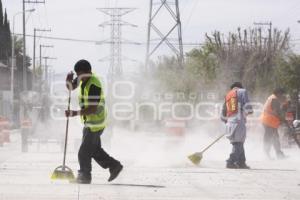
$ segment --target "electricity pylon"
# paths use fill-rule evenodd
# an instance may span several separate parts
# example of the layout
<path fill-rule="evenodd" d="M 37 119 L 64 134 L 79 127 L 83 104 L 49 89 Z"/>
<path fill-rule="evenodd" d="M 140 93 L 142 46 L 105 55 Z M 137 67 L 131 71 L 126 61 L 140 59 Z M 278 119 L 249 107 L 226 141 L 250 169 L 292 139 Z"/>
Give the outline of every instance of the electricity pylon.
<path fill-rule="evenodd" d="M 96 44 L 101 44 L 108 43 L 111 45 L 110 48 L 110 55 L 108 58 L 110 60 L 110 63 L 109 74 L 114 75 L 121 75 L 123 71 L 122 65 L 122 61 L 124 58 L 122 54 L 122 44 L 126 43 L 127 44 L 139 44 L 122 38 L 122 26 L 126 26 L 137 27 L 136 25 L 126 22 L 122 20 L 122 16 L 123 16 L 135 10 L 135 8 L 98 8 L 98 10 L 107 15 L 111 17 L 111 19 L 99 25 L 101 27 L 110 26 L 111 28 L 111 33 L 110 40 L 106 40 Z M 107 57 L 103 59 L 100 60 L 106 60 L 107 58 Z"/>
<path fill-rule="evenodd" d="M 150 6 L 148 26 L 147 43 L 146 56 L 146 60 L 145 65 L 147 70 L 150 58 L 157 51 L 160 46 L 164 43 L 174 52 L 177 57 L 180 67 L 183 67 L 184 59 L 183 53 L 182 36 L 182 31 L 180 15 L 179 4 L 178 0 L 150 0 Z M 169 16 L 173 23 L 169 30 L 163 31 L 157 26 L 159 21 L 161 21 L 164 19 L 156 20 L 159 18 L 159 14 L 163 13 L 167 12 L 168 17 Z M 156 33 L 159 38 L 158 42 L 152 49 L 150 43 L 153 37 L 152 33 Z M 176 33 L 177 31 L 176 38 L 170 38 L 172 33 Z"/>

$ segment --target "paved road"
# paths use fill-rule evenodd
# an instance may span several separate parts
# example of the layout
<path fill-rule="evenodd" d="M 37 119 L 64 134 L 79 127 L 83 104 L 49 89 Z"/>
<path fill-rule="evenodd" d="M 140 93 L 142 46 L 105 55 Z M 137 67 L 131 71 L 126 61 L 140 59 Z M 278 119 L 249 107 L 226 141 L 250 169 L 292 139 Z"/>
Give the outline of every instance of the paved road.
<path fill-rule="evenodd" d="M 112 184 L 106 181 L 109 175 L 108 171 L 100 168 L 94 163 L 93 182 L 91 185 L 82 185 L 72 184 L 62 181 L 51 181 L 50 176 L 55 167 L 61 163 L 62 157 L 59 147 L 52 144 L 44 144 L 38 152 L 34 145 L 29 149 L 29 153 L 20 153 L 17 141 L 15 143 L 0 149 L 0 156 L 2 161 L 0 164 L 0 200 L 73 200 L 77 199 L 86 200 L 188 200 L 211 199 L 285 199 L 300 200 L 300 162 L 298 149 L 291 149 L 285 150 L 292 158 L 282 161 L 268 161 L 260 159 L 257 160 L 253 159 L 248 161 L 253 169 L 249 170 L 236 170 L 224 169 L 224 160 L 216 159 L 209 155 L 213 150 L 207 154 L 200 167 L 193 166 L 188 160 L 184 158 L 179 162 L 158 164 L 149 162 L 159 156 L 163 152 L 151 157 L 150 153 L 155 150 L 149 148 L 151 151 L 144 152 L 144 157 L 140 157 L 142 152 L 133 151 L 127 156 L 124 152 L 125 146 L 122 146 L 123 151 L 110 151 L 115 155 L 122 158 L 122 161 L 125 167 L 120 176 Z M 67 164 L 73 169 L 77 169 L 77 157 L 75 151 L 68 154 Z M 130 150 L 127 144 L 127 150 Z"/>
<path fill-rule="evenodd" d="M 93 199 L 106 200 L 172 200 L 224 199 L 300 199 L 300 174 L 299 163 L 291 162 L 287 165 L 274 162 L 271 166 L 267 166 L 262 162 L 252 163 L 256 169 L 248 170 L 231 170 L 223 168 L 223 162 L 217 161 L 206 161 L 205 166 L 198 168 L 190 166 L 164 167 L 138 167 L 132 166 L 128 163 L 120 176 L 115 182 L 111 183 L 105 182 L 108 177 L 108 172 L 96 167 L 93 174 L 93 184 L 89 185 L 83 185 L 71 184 L 61 181 L 51 181 L 49 178 L 53 170 L 60 162 L 60 154 L 54 153 L 25 153 L 14 157 L 1 164 L 0 171 L 0 199 L 37 200 L 55 199 L 68 200 L 80 199 L 87 200 Z M 69 160 L 68 163 L 73 169 L 77 168 L 76 160 Z M 77 155 L 69 155 L 74 158 Z"/>
<path fill-rule="evenodd" d="M 20 141 L 20 135 L 18 130 L 14 130 L 10 136 L 11 143 L 6 143 L 2 146 L 4 147 L 0 147 L 0 164 L 1 164 L 6 161 L 12 157 L 17 155 L 20 154 L 20 148 L 21 150 Z"/>

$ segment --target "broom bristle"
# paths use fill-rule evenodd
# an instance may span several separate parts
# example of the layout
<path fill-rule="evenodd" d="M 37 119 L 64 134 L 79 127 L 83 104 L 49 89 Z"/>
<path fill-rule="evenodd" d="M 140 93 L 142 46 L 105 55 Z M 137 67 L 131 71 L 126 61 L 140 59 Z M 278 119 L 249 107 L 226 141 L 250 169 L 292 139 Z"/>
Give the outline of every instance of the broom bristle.
<path fill-rule="evenodd" d="M 59 180 L 57 179 L 64 180 L 74 180 L 75 178 L 75 177 L 72 171 L 56 170 L 55 170 L 52 175 L 51 178 L 53 180 Z"/>
<path fill-rule="evenodd" d="M 201 155 L 200 157 L 196 152 L 195 154 L 193 154 L 189 156 L 188 157 L 191 162 L 196 165 L 198 165 L 200 162 L 202 158 L 201 159 Z"/>

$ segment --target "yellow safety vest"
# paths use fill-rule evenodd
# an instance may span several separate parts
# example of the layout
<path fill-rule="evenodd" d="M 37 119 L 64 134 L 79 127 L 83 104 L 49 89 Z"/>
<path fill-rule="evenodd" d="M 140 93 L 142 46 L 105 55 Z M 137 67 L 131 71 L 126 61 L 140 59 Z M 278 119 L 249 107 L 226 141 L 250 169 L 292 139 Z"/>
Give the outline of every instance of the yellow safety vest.
<path fill-rule="evenodd" d="M 99 80 L 93 73 L 89 79 L 88 79 L 83 91 L 82 90 L 82 81 L 80 81 L 79 88 L 80 86 L 80 90 L 78 98 L 79 98 L 79 103 L 81 108 L 87 108 L 89 105 L 89 98 L 100 98 L 98 97 L 89 97 L 89 92 L 91 85 L 94 85 L 100 88 L 101 88 L 101 94 L 100 101 L 97 105 L 97 112 L 94 114 L 86 115 L 82 115 L 80 120 L 84 123 L 85 127 L 86 127 L 90 128 L 91 132 L 97 132 L 104 129 L 105 128 L 107 112 L 105 106 L 105 99 L 100 80 Z"/>

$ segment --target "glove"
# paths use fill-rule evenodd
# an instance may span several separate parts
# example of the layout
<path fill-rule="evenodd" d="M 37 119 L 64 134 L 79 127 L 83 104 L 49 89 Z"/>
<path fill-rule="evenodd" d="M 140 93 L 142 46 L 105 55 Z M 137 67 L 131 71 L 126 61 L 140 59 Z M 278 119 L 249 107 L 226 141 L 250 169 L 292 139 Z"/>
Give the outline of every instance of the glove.
<path fill-rule="evenodd" d="M 73 80 L 74 73 L 72 71 L 68 73 L 66 79 L 66 81 L 70 82 L 74 81 Z"/>

